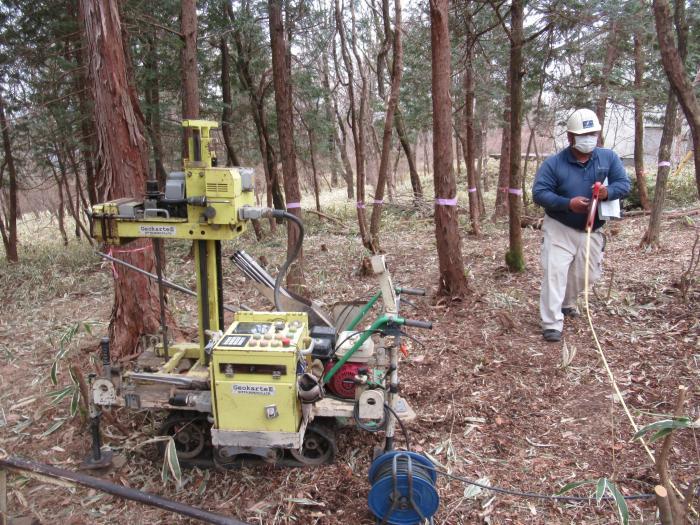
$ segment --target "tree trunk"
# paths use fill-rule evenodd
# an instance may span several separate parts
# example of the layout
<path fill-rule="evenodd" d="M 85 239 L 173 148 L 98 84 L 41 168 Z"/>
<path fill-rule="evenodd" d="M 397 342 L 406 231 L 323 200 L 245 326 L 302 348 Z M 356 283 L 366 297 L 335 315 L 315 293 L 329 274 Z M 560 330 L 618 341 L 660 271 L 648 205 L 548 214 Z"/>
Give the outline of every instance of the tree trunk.
<path fill-rule="evenodd" d="M 381 156 L 370 226 L 370 239 L 371 251 L 375 254 L 380 252 L 379 229 L 384 195 L 391 158 L 391 145 L 394 114 L 398 103 L 400 86 L 402 77 L 403 49 L 401 34 L 402 29 L 401 20 L 401 0 L 394 0 L 395 10 L 395 16 L 393 36 L 389 28 L 388 13 L 388 0 L 383 0 L 385 16 L 385 31 L 390 32 L 386 36 L 393 44 L 393 55 L 391 75 L 391 84 L 384 125 Z"/>
<path fill-rule="evenodd" d="M 183 44 L 181 51 L 182 102 L 182 110 L 183 120 L 198 119 L 200 102 L 198 84 L 197 55 L 197 19 L 196 0 L 181 0 L 180 31 Z M 182 146 L 183 158 L 187 156 L 188 149 L 186 132 L 183 128 L 183 141 Z"/>
<path fill-rule="evenodd" d="M 410 178 L 414 199 L 422 199 L 423 195 L 422 184 L 416 166 L 416 156 L 415 152 L 412 148 L 407 136 L 404 123 L 403 116 L 399 108 L 397 106 L 395 117 L 395 127 L 402 147 L 408 162 Z"/>
<path fill-rule="evenodd" d="M 150 74 L 147 77 L 145 89 L 146 111 L 145 110 L 146 127 L 150 138 L 153 151 L 155 175 L 160 187 L 164 188 L 165 182 L 167 177 L 167 173 L 163 163 L 163 154 L 161 124 L 160 99 L 160 79 L 159 66 L 157 52 L 157 38 L 154 31 L 146 37 L 147 50 L 145 60 L 145 65 Z"/>
<path fill-rule="evenodd" d="M 290 44 L 286 41 L 283 21 L 281 0 L 269 0 L 269 21 L 272 55 L 272 63 L 280 152 L 282 163 L 284 188 L 288 212 L 301 218 L 301 210 L 300 206 L 301 198 L 296 162 L 296 154 L 294 142 L 291 81 L 288 75 L 289 71 L 287 65 L 287 49 Z M 303 266 L 303 256 L 301 251 L 296 262 L 291 267 L 287 277 L 287 285 L 300 294 L 304 285 Z M 299 237 L 299 233 L 296 226 L 289 220 L 287 230 L 288 235 L 287 254 L 292 253 Z"/>
<path fill-rule="evenodd" d="M 456 183 L 454 178 L 451 139 L 452 121 L 452 108 L 450 92 L 451 76 L 448 0 L 430 0 L 432 72 L 433 147 L 435 203 L 435 226 L 439 267 L 439 277 L 438 294 L 454 297 L 464 296 L 469 290 L 464 268 L 457 217 L 456 196 Z"/>
<path fill-rule="evenodd" d="M 9 126 L 6 118 L 4 101 L 2 95 L 2 91 L 0 87 L 0 128 L 2 132 L 2 136 L 4 157 L 4 162 L 9 174 L 9 203 L 4 226 L 6 231 L 7 241 L 4 242 L 7 260 L 11 262 L 18 262 L 18 239 L 17 235 L 18 193 L 17 173 L 13 155 Z M 2 177 L 0 177 L 0 188 L 2 185 Z"/>
<path fill-rule="evenodd" d="M 471 13 L 467 10 L 466 28 L 467 32 L 466 45 L 467 49 L 465 58 L 466 66 L 464 76 L 465 106 L 464 110 L 465 138 L 463 149 L 467 175 L 470 220 L 474 235 L 480 235 L 480 216 L 478 190 L 475 167 L 474 110 L 475 99 L 473 61 L 473 47 L 475 39 Z"/>
<path fill-rule="evenodd" d="M 335 124 L 333 104 L 331 100 L 329 55 L 327 51 L 324 51 L 323 56 L 322 82 L 323 88 L 324 109 L 326 121 L 329 126 L 329 132 L 326 138 L 328 149 L 328 155 L 330 160 L 331 182 L 331 187 L 337 187 L 339 183 L 338 174 L 339 169 L 337 155 L 337 132 Z"/>
<path fill-rule="evenodd" d="M 667 182 L 671 166 L 671 151 L 676 125 L 678 102 L 676 94 L 672 88 L 668 94 L 666 110 L 658 154 L 657 175 L 652 208 L 648 227 L 640 242 L 640 246 L 658 248 L 660 244 L 660 226 L 667 190 Z M 686 57 L 688 29 L 685 23 L 685 5 L 683 1 L 675 2 L 674 14 L 678 44 L 679 59 L 682 67 Z"/>
<path fill-rule="evenodd" d="M 183 41 L 183 45 L 181 53 L 181 60 L 183 91 L 183 118 L 188 119 L 195 119 L 199 118 L 199 111 L 200 101 L 198 85 L 197 54 L 197 21 L 196 0 L 181 0 L 181 32 Z"/>
<path fill-rule="evenodd" d="M 227 154 L 226 166 L 242 166 L 233 146 L 231 135 L 231 126 L 233 118 L 230 72 L 230 58 L 228 45 L 226 37 L 222 36 L 219 40 L 219 47 L 221 54 L 221 79 L 223 107 L 222 112 L 222 132 Z"/>
<path fill-rule="evenodd" d="M 142 192 L 145 186 L 148 159 L 144 131 L 144 119 L 137 102 L 136 92 L 128 81 L 117 0 L 80 0 L 80 13 L 86 37 L 86 55 L 88 62 L 88 78 L 94 100 L 94 117 L 97 135 L 97 150 L 99 166 L 98 180 L 101 192 L 108 199 L 131 197 Z M 115 297 L 109 330 L 113 360 L 137 350 L 139 335 L 159 333 L 159 306 L 157 284 L 141 274 L 120 270 L 115 277 Z M 147 271 L 154 272 L 154 261 L 150 240 L 133 241 L 120 255 L 123 260 Z M 172 316 L 168 313 L 168 325 L 175 326 Z"/>
<path fill-rule="evenodd" d="M 498 180 L 495 207 L 492 219 L 494 222 L 499 218 L 504 217 L 508 212 L 508 189 L 510 177 L 511 123 L 511 98 L 510 94 L 512 81 L 510 68 L 509 67 L 507 85 L 508 93 L 505 98 L 505 108 L 503 112 L 503 118 Z"/>
<path fill-rule="evenodd" d="M 355 198 L 354 183 L 354 175 L 352 165 L 349 158 L 347 150 L 347 144 L 348 138 L 344 123 L 338 112 L 337 104 L 334 100 L 334 111 L 336 115 L 338 127 L 335 129 L 340 129 L 341 135 L 338 141 L 343 168 L 342 173 L 346 184 L 347 192 L 347 197 L 350 201 Z"/>
<path fill-rule="evenodd" d="M 62 182 L 54 170 L 54 177 L 57 183 L 57 186 L 59 201 L 57 212 L 57 216 L 59 229 L 64 246 L 68 246 L 69 242 L 67 234 L 65 227 L 65 206 L 63 190 L 63 186 Z"/>
<path fill-rule="evenodd" d="M 635 71 L 634 88 L 634 153 L 635 173 L 640 201 L 641 206 L 645 210 L 650 210 L 650 205 L 647 190 L 644 169 L 644 149 L 643 145 L 644 133 L 644 113 L 643 86 L 644 64 L 642 34 L 640 29 L 636 29 L 633 36 L 634 44 L 634 67 Z"/>
<path fill-rule="evenodd" d="M 609 82 L 613 67 L 619 55 L 618 44 L 618 24 L 617 20 L 613 20 L 609 31 L 606 49 L 606 53 L 602 70 L 600 88 L 595 111 L 600 123 L 601 127 L 604 128 L 605 118 L 609 89 Z M 598 146 L 603 147 L 605 139 L 603 128 L 598 136 Z"/>
<path fill-rule="evenodd" d="M 368 236 L 365 212 L 365 132 L 364 127 L 367 96 L 367 82 L 362 69 L 362 63 L 356 51 L 355 55 L 362 78 L 359 113 L 357 107 L 354 90 L 354 68 L 348 47 L 342 16 L 340 0 L 335 0 L 335 14 L 336 28 L 340 37 L 341 53 L 348 78 L 347 87 L 350 110 L 350 124 L 355 151 L 356 175 L 356 204 L 359 230 L 363 245 L 368 246 Z M 354 8 L 352 3 L 351 8 L 354 30 Z M 353 31 L 353 41 L 355 35 Z"/>
<path fill-rule="evenodd" d="M 302 119 L 302 122 L 307 132 L 309 143 L 309 150 L 312 173 L 312 179 L 316 210 L 316 211 L 321 212 L 320 197 L 320 190 L 316 162 L 315 147 L 316 139 L 315 134 L 311 126 L 309 125 Z"/>
<path fill-rule="evenodd" d="M 80 130 L 81 134 L 80 141 L 81 145 L 80 149 L 82 154 L 85 170 L 86 188 L 90 206 L 99 202 L 96 191 L 95 170 L 93 161 L 94 157 L 94 124 L 89 116 L 92 112 L 88 98 L 88 90 L 84 89 L 87 83 L 87 76 L 86 72 L 87 66 L 84 50 L 84 43 L 80 42 L 76 50 L 76 55 L 79 66 L 76 73 L 76 91 L 78 92 L 79 112 L 81 116 L 80 123 Z"/>
<path fill-rule="evenodd" d="M 509 270 L 515 272 L 523 271 L 525 267 L 522 242 L 521 213 L 522 203 L 518 192 L 522 185 L 521 176 L 521 141 L 522 119 L 522 77 L 524 73 L 522 57 L 524 8 L 524 0 L 513 0 L 511 8 L 511 29 L 510 71 L 511 85 L 510 93 L 511 103 L 510 151 L 510 180 L 508 192 L 509 204 L 509 250 L 506 255 L 506 262 Z"/>
<path fill-rule="evenodd" d="M 688 27 L 684 7 L 680 14 L 676 9 L 676 24 L 679 35 L 679 44 L 677 49 L 674 43 L 670 8 L 667 0 L 653 0 L 653 8 L 656 25 L 656 30 L 661 53 L 662 63 L 670 84 L 684 113 L 689 126 L 693 142 L 693 150 L 697 191 L 700 196 L 700 103 L 697 98 L 693 86 L 685 69 L 684 63 L 686 51 L 686 43 L 681 44 L 681 33 L 685 33 L 685 40 L 687 40 Z"/>

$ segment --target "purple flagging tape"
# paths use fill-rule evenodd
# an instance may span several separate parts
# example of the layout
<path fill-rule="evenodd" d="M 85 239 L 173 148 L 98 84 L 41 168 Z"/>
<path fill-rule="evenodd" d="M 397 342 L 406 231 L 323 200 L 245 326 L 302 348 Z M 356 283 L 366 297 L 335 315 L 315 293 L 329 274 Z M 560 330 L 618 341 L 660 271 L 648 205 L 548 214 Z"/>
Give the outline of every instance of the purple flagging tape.
<path fill-rule="evenodd" d="M 668 161 L 661 161 L 658 163 L 658 167 L 670 167 L 671 165 L 672 164 Z"/>
<path fill-rule="evenodd" d="M 373 202 L 373 204 L 378 205 L 382 205 L 384 202 L 385 201 L 382 199 L 377 200 L 376 198 Z"/>
<path fill-rule="evenodd" d="M 442 198 L 436 198 L 435 201 L 437 205 L 450 206 L 456 206 L 457 204 L 457 197 L 453 198 L 446 199 Z"/>
<path fill-rule="evenodd" d="M 365 207 L 365 203 L 360 201 L 359 200 L 356 204 L 356 207 L 359 209 L 364 209 Z"/>
<path fill-rule="evenodd" d="M 508 188 L 508 193 L 518 195 L 522 195 L 522 189 L 514 188 Z"/>
<path fill-rule="evenodd" d="M 290 202 L 292 203 L 287 203 L 286 208 L 289 209 L 297 209 L 301 208 L 301 203 L 299 202 Z"/>
<path fill-rule="evenodd" d="M 477 191 L 477 188 L 475 187 L 473 188 L 468 188 L 468 192 L 471 193 L 473 193 Z"/>

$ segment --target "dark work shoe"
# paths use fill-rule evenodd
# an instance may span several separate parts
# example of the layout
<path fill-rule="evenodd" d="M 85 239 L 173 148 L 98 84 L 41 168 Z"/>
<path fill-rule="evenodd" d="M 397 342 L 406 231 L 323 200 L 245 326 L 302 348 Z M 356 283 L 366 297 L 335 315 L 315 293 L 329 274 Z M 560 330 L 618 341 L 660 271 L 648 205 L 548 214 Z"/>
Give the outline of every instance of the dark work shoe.
<path fill-rule="evenodd" d="M 561 340 L 561 338 L 562 332 L 558 330 L 552 329 L 546 329 L 544 330 L 543 331 L 543 337 L 546 341 L 551 342 L 557 342 Z"/>
<path fill-rule="evenodd" d="M 575 318 L 580 317 L 580 314 L 576 307 L 566 307 L 561 309 L 562 314 L 566 317 Z"/>

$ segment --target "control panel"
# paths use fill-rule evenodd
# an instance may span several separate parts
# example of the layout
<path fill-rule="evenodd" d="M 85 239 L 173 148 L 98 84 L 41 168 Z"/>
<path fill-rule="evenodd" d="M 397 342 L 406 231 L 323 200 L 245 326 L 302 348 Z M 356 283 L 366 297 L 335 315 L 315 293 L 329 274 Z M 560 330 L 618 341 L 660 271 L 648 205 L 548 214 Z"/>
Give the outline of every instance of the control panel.
<path fill-rule="evenodd" d="M 215 427 L 219 430 L 293 432 L 298 431 L 301 420 L 300 403 L 297 394 L 297 376 L 305 371 L 308 364 L 308 357 L 301 352 L 310 345 L 307 314 L 294 312 L 237 312 L 230 327 L 217 342 L 212 351 L 211 369 L 214 400 Z"/>

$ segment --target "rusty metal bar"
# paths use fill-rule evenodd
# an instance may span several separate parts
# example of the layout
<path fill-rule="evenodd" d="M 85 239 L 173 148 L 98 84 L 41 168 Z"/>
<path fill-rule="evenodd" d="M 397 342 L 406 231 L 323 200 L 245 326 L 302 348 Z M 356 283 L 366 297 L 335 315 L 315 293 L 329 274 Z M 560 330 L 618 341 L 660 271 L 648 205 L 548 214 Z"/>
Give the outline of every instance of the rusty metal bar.
<path fill-rule="evenodd" d="M 120 498 L 126 499 L 162 509 L 205 522 L 217 525 L 251 525 L 237 519 L 213 513 L 159 496 L 120 485 L 98 478 L 17 457 L 0 455 L 0 483 L 6 479 L 5 470 L 25 473 L 43 478 L 46 482 L 61 484 L 70 483 L 93 488 Z M 0 512 L 0 524 L 7 521 L 7 509 L 4 491 L 0 490 Z"/>

